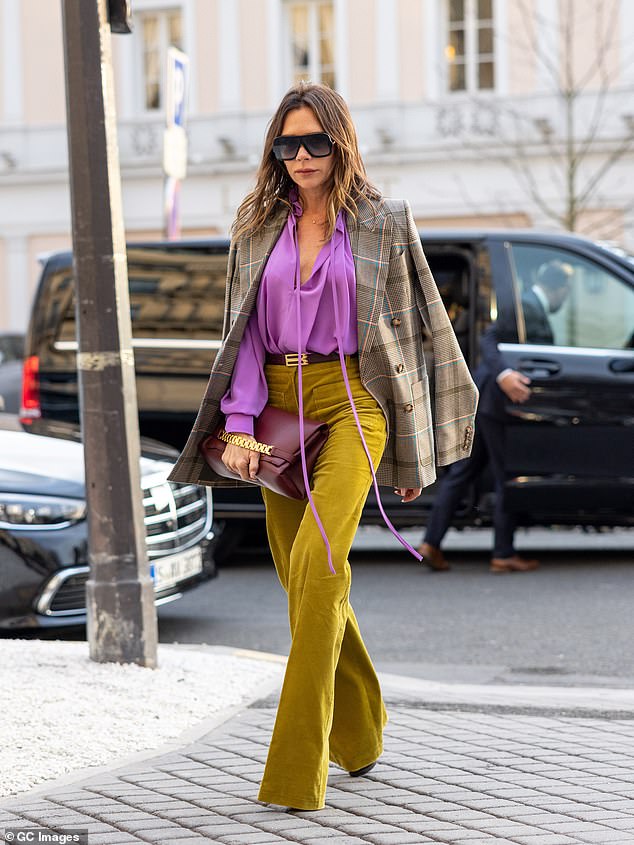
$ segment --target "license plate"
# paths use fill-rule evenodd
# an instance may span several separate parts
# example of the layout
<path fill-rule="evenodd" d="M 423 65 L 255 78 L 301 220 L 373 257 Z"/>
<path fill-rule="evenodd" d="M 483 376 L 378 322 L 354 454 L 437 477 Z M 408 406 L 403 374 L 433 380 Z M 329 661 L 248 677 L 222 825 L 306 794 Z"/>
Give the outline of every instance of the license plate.
<path fill-rule="evenodd" d="M 203 568 L 201 547 L 194 547 L 183 552 L 153 561 L 150 565 L 150 573 L 154 583 L 154 588 L 157 592 L 173 586 L 180 582 L 201 572 Z"/>

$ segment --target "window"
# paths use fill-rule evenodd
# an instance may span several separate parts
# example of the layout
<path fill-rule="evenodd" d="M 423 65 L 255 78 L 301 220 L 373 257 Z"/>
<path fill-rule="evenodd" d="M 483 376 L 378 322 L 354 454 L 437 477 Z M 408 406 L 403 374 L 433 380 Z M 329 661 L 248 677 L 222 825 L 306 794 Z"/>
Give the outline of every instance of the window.
<path fill-rule="evenodd" d="M 142 50 L 143 108 L 147 110 L 158 110 L 164 108 L 164 94 L 167 58 L 167 50 L 170 45 L 182 50 L 182 18 L 180 10 L 173 9 L 150 12 L 143 12 L 137 16 L 139 23 L 138 28 L 141 34 L 142 44 Z"/>
<path fill-rule="evenodd" d="M 493 0 L 447 0 L 447 30 L 445 52 L 447 84 L 449 91 L 461 91 L 472 92 L 495 89 L 495 79 Z"/>
<path fill-rule="evenodd" d="M 519 338 L 524 334 L 527 343 L 553 343 L 560 346 L 594 348 L 622 349 L 634 347 L 634 289 L 599 265 L 566 250 L 526 244 L 513 244 L 512 253 L 516 279 L 518 283 L 523 325 L 518 326 Z"/>
<path fill-rule="evenodd" d="M 287 7 L 288 29 L 291 58 L 290 63 L 290 76 L 293 83 L 303 80 L 322 83 L 335 88 L 334 43 L 334 14 L 333 3 L 325 0 L 308 0 L 308 2 L 288 2 Z"/>

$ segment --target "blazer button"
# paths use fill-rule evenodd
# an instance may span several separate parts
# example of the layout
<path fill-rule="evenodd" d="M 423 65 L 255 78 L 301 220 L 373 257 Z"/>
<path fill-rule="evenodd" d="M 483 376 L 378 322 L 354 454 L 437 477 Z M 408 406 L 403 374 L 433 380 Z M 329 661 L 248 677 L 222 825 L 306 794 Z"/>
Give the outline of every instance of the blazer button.
<path fill-rule="evenodd" d="M 414 408 L 413 404 L 410 403 L 404 406 L 404 411 L 408 413 L 413 411 L 415 409 Z"/>
<path fill-rule="evenodd" d="M 401 320 L 398 318 L 394 317 L 391 321 L 392 326 L 397 327 L 399 327 L 401 324 Z"/>
<path fill-rule="evenodd" d="M 404 369 L 404 365 L 401 363 L 399 363 L 395 368 L 396 372 L 400 374 L 401 373 L 403 373 Z"/>

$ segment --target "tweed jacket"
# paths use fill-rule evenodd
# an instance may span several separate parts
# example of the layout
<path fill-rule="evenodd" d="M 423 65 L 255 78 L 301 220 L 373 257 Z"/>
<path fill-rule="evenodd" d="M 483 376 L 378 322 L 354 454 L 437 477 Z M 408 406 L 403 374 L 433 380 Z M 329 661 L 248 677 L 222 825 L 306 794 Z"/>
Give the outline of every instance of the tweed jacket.
<path fill-rule="evenodd" d="M 359 200 L 356 219 L 348 215 L 347 225 L 355 265 L 359 362 L 361 382 L 382 408 L 387 422 L 388 440 L 377 474 L 378 484 L 413 488 L 429 486 L 436 479 L 436 465 L 447 465 L 470 455 L 478 393 L 467 367 L 426 260 L 408 202 L 384 199 L 376 201 Z M 211 471 L 198 452 L 199 443 L 221 422 L 220 400 L 229 387 L 240 344 L 250 313 L 255 305 L 260 280 L 266 262 L 287 218 L 285 206 L 255 235 L 232 241 L 229 254 L 222 346 L 215 359 L 195 423 L 184 448 L 168 479 L 172 481 L 215 486 L 252 486 L 245 482 L 222 478 Z M 423 343 L 425 331 L 432 348 L 433 372 L 428 379 Z"/>

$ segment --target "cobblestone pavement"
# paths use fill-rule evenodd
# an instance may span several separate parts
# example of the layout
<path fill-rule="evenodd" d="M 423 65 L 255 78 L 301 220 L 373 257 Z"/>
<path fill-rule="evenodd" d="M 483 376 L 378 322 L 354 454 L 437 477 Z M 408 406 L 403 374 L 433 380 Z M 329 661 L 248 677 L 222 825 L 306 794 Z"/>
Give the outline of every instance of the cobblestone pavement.
<path fill-rule="evenodd" d="M 519 705 L 521 689 L 459 687 L 463 692 L 442 696 L 441 686 L 408 680 L 400 685 L 383 680 L 390 718 L 383 758 L 368 777 L 355 779 L 332 766 L 325 810 L 314 812 L 291 811 L 258 803 L 256 797 L 275 711 L 275 700 L 263 699 L 181 749 L 89 777 L 70 785 L 53 785 L 0 803 L 0 830 L 13 828 L 88 829 L 88 845 L 115 845 L 140 842 L 194 845 L 205 842 L 245 845 L 292 842 L 313 845 L 399 845 L 418 843 L 457 845 L 568 845 L 634 843 L 634 700 L 629 692 L 554 690 L 525 688 L 528 705 Z"/>

